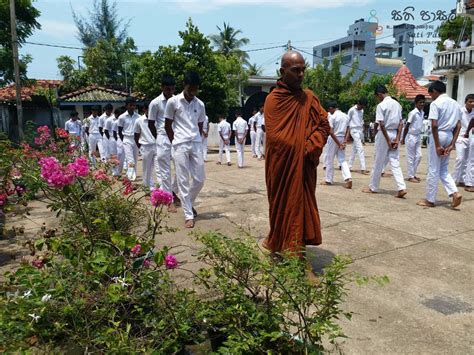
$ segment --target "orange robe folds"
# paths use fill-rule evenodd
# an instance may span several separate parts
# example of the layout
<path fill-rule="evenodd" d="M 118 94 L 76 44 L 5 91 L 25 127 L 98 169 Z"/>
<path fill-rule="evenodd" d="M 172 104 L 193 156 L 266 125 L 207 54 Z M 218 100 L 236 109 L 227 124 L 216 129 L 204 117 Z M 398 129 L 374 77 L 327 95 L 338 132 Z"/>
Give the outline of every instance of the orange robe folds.
<path fill-rule="evenodd" d="M 264 109 L 266 137 L 265 154 L 265 167 L 267 191 L 269 207 L 270 231 L 265 244 L 272 252 L 290 251 L 299 253 L 305 245 L 318 245 L 322 242 L 320 220 L 315 196 L 317 175 L 316 170 L 322 150 L 327 140 L 330 130 L 327 113 L 322 107 L 317 97 L 309 90 L 292 91 L 283 83 L 279 81 L 276 88 L 267 96 Z"/>

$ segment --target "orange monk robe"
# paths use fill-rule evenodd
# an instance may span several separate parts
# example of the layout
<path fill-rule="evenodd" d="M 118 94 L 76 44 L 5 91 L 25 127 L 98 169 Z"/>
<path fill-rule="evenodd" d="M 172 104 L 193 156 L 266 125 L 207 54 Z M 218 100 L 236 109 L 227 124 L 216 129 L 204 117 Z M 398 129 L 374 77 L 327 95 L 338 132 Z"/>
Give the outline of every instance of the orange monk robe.
<path fill-rule="evenodd" d="M 322 242 L 320 220 L 315 196 L 317 175 L 316 170 L 322 150 L 327 140 L 330 130 L 327 113 L 322 107 L 317 97 L 309 90 L 292 91 L 282 82 L 278 80 L 277 87 L 267 96 L 264 108 L 266 138 L 265 167 L 267 191 L 269 206 L 270 232 L 264 245 L 274 252 L 289 251 L 298 252 L 302 251 L 305 245 L 318 245 Z"/>

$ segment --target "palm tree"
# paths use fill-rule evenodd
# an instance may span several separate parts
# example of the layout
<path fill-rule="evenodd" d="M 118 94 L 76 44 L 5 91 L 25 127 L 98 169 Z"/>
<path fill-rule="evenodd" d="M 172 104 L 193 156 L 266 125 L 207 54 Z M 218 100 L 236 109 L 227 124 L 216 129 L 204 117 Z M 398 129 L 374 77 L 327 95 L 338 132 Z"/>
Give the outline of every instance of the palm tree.
<path fill-rule="evenodd" d="M 244 64 L 249 64 L 248 61 L 249 57 L 248 54 L 240 49 L 243 46 L 249 43 L 249 38 L 236 38 L 243 32 L 239 29 L 235 29 L 228 24 L 224 23 L 222 28 L 216 26 L 219 31 L 219 34 L 214 34 L 209 36 L 216 50 L 226 56 L 236 55 L 241 59 Z"/>
<path fill-rule="evenodd" d="M 263 71 L 262 67 L 258 65 L 255 63 L 251 64 L 249 64 L 246 69 L 249 76 L 257 76 L 261 75 Z"/>

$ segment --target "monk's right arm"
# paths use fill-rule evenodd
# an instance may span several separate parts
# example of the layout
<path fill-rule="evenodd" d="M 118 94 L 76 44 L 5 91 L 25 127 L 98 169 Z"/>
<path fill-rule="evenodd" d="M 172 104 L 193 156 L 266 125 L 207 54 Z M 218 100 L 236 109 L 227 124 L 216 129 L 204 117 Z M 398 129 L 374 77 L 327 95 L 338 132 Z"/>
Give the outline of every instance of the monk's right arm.
<path fill-rule="evenodd" d="M 327 118 L 327 114 L 323 109 L 324 115 L 320 111 L 318 120 L 315 127 L 309 136 L 306 140 L 306 155 L 315 155 L 318 159 L 322 152 L 322 150 L 327 141 L 331 129 Z"/>

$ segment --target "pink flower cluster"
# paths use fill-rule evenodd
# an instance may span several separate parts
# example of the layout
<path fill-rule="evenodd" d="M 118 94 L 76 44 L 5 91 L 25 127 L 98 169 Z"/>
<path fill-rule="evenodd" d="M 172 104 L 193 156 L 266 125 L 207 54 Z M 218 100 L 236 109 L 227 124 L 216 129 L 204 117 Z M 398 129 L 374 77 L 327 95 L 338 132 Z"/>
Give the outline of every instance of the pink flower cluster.
<path fill-rule="evenodd" d="M 176 257 L 174 255 L 168 254 L 165 258 L 165 265 L 167 269 L 173 269 L 177 267 L 178 266 L 178 262 Z"/>
<path fill-rule="evenodd" d="M 49 128 L 47 127 L 49 126 L 41 126 L 37 128 L 37 132 L 39 136 L 34 138 L 34 143 L 38 145 L 42 145 L 46 143 L 51 137 Z"/>
<path fill-rule="evenodd" d="M 36 259 L 32 261 L 32 265 L 36 268 L 39 269 L 43 268 L 44 264 L 43 260 L 39 259 Z"/>
<path fill-rule="evenodd" d="M 74 162 L 69 164 L 68 165 L 67 167 L 74 172 L 75 176 L 82 177 L 86 177 L 89 173 L 89 165 L 87 159 L 83 157 L 77 157 Z"/>
<path fill-rule="evenodd" d="M 128 178 L 124 177 L 122 181 L 125 188 L 122 194 L 126 196 L 130 194 L 134 191 L 134 187 L 132 183 Z"/>
<path fill-rule="evenodd" d="M 61 188 L 65 186 L 73 183 L 75 178 L 85 176 L 89 173 L 88 161 L 81 157 L 76 158 L 74 162 L 64 166 L 54 157 L 47 157 L 42 159 L 38 162 L 41 168 L 41 177 L 48 182 L 49 185 L 54 187 Z"/>
<path fill-rule="evenodd" d="M 170 193 L 159 188 L 157 189 L 153 189 L 151 193 L 150 199 L 153 206 L 157 207 L 161 205 L 170 205 L 173 201 L 173 195 Z"/>
<path fill-rule="evenodd" d="M 56 128 L 55 131 L 57 136 L 61 138 L 67 138 L 69 136 L 66 130 L 62 128 Z"/>
<path fill-rule="evenodd" d="M 100 181 L 109 181 L 109 178 L 106 172 L 102 169 L 99 169 L 95 171 L 94 170 L 93 175 L 94 179 Z"/>
<path fill-rule="evenodd" d="M 49 185 L 54 187 L 61 188 L 65 186 L 73 183 L 75 177 L 74 172 L 69 169 L 61 164 L 56 158 L 52 157 L 47 157 L 42 159 L 38 162 L 41 167 L 41 177 L 48 182 Z"/>
<path fill-rule="evenodd" d="M 5 193 L 0 193 L 0 206 L 2 206 L 6 205 L 8 199 L 8 195 Z"/>
<path fill-rule="evenodd" d="M 141 245 L 139 244 L 135 245 L 131 250 L 132 257 L 133 256 L 138 256 L 140 254 L 141 250 Z"/>

